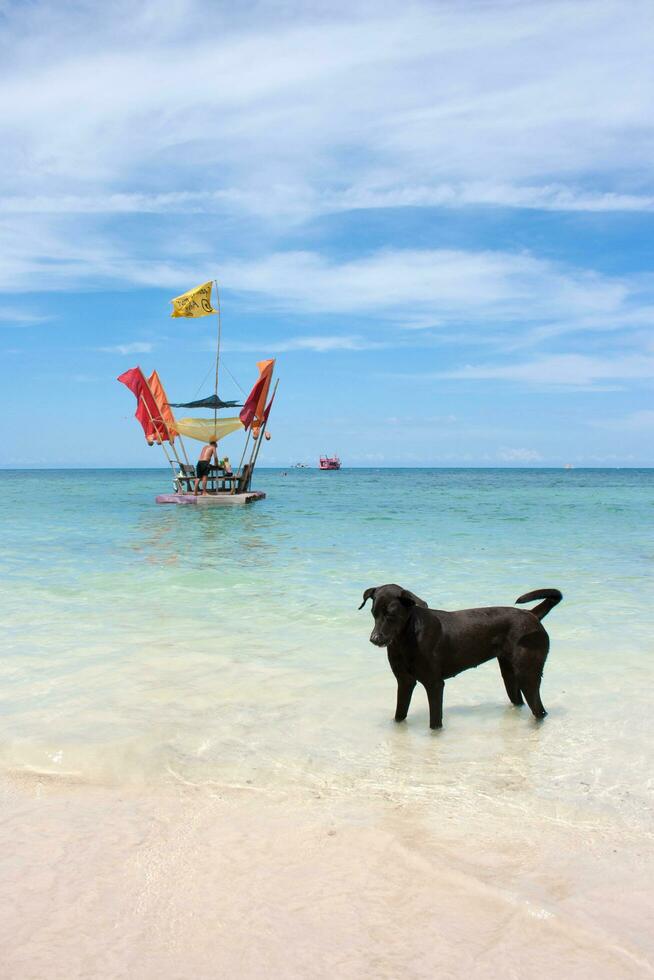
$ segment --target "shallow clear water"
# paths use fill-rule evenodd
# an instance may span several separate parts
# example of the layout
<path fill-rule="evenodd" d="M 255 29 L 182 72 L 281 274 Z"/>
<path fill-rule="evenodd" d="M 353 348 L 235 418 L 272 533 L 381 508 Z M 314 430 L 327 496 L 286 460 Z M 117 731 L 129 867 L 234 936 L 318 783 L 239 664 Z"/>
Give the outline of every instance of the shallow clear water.
<path fill-rule="evenodd" d="M 493 976 L 637 978 L 654 973 L 650 920 L 652 867 L 652 603 L 654 471 L 364 470 L 332 472 L 260 470 L 256 482 L 269 498 L 241 509 L 157 507 L 154 494 L 170 488 L 166 471 L 0 472 L 3 525 L 0 572 L 0 803 L 3 812 L 0 938 L 12 977 L 179 976 L 308 977 Z M 541 724 L 508 703 L 496 663 L 486 664 L 446 683 L 444 730 L 429 732 L 425 692 L 417 688 L 407 724 L 393 724 L 395 685 L 383 652 L 369 644 L 370 611 L 356 611 L 365 587 L 400 582 L 440 608 L 512 603 L 524 591 L 554 585 L 565 597 L 545 620 L 552 643 L 541 692 L 550 716 Z"/>
<path fill-rule="evenodd" d="M 312 792 L 411 799 L 459 814 L 483 798 L 556 820 L 564 813 L 586 824 L 643 827 L 651 782 L 652 605 L 654 470 L 633 471 L 435 470 L 260 471 L 256 483 L 269 497 L 247 508 L 207 509 L 154 505 L 154 495 L 169 487 L 166 471 L 2 471 L 3 536 L 0 593 L 4 639 L 0 670 L 0 763 L 5 770 L 56 774 L 85 782 L 249 785 L 289 794 Z M 383 652 L 369 645 L 370 611 L 356 611 L 364 588 L 390 581 L 408 587 L 439 608 L 512 603 L 523 592 L 546 585 L 561 588 L 565 599 L 546 620 L 552 643 L 541 692 L 550 717 L 541 725 L 508 704 L 496 663 L 465 673 L 446 685 L 444 731 L 429 733 L 425 693 L 418 687 L 407 725 L 393 725 L 394 683 Z"/>

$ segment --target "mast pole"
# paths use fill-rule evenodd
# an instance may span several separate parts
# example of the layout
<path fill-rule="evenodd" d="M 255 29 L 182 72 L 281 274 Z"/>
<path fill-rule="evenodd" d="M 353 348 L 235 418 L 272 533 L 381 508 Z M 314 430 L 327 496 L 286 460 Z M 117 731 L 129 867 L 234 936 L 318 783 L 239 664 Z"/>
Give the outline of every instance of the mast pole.
<path fill-rule="evenodd" d="M 186 461 L 186 464 L 190 466 L 190 462 L 181 434 L 177 431 L 177 437 L 182 448 L 183 454 Z"/>
<path fill-rule="evenodd" d="M 251 434 L 251 425 L 248 430 L 242 454 L 237 470 L 236 469 L 237 475 L 241 471 L 243 464 L 249 441 Z"/>
<path fill-rule="evenodd" d="M 216 291 L 217 323 L 218 328 L 217 339 L 216 364 L 215 369 L 215 382 L 214 393 L 217 399 L 218 395 L 219 365 L 220 357 L 221 331 L 221 314 L 219 290 L 217 280 L 214 280 Z M 216 428 L 217 418 L 217 405 L 214 409 L 214 428 Z"/>

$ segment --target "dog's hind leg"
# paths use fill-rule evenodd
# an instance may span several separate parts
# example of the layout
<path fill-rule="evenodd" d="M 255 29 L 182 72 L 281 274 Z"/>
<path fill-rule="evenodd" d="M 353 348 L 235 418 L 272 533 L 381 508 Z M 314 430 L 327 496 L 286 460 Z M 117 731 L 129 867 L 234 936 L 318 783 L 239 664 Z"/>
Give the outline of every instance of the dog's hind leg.
<path fill-rule="evenodd" d="M 544 718 L 547 714 L 540 696 L 540 687 L 543 669 L 546 660 L 549 647 L 549 639 L 547 633 L 543 630 L 521 637 L 520 643 L 516 649 L 513 660 L 518 681 L 521 690 L 534 716 L 538 719 Z"/>
<path fill-rule="evenodd" d="M 522 706 L 524 703 L 517 677 L 512 664 L 509 658 L 500 656 L 498 660 L 506 691 L 510 701 L 516 706 Z"/>
<path fill-rule="evenodd" d="M 541 676 L 540 671 L 530 671 L 529 674 L 521 675 L 520 680 L 520 684 L 522 692 L 535 718 L 540 719 L 544 718 L 548 714 L 542 703 L 540 695 L 540 690 Z"/>

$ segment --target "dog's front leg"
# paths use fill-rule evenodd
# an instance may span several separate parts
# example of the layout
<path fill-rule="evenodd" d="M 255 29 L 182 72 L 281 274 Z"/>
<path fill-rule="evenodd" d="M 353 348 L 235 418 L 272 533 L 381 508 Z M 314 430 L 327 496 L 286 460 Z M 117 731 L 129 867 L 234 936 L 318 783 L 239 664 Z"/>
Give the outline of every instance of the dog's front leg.
<path fill-rule="evenodd" d="M 416 681 L 415 677 L 408 672 L 404 658 L 394 645 L 387 649 L 388 660 L 397 682 L 397 698 L 395 718 L 395 722 L 401 722 L 406 719 Z"/>
<path fill-rule="evenodd" d="M 430 729 L 438 729 L 442 727 L 444 683 L 441 677 L 431 679 L 431 680 L 425 684 L 429 705 L 430 717 Z"/>
<path fill-rule="evenodd" d="M 397 694 L 397 701 L 395 717 L 395 722 L 401 722 L 405 720 L 407 716 L 413 692 L 416 685 L 416 680 L 408 674 L 397 678 L 398 685 Z"/>

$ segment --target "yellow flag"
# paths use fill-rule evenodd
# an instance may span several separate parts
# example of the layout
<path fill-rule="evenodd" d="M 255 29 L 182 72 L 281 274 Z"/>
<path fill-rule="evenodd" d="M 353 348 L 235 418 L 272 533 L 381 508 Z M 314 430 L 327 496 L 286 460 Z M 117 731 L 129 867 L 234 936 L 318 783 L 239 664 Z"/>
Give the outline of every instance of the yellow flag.
<path fill-rule="evenodd" d="M 173 308 L 172 317 L 199 317 L 211 314 L 218 313 L 212 306 L 211 300 L 212 282 L 210 281 L 188 291 L 172 300 Z"/>

